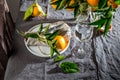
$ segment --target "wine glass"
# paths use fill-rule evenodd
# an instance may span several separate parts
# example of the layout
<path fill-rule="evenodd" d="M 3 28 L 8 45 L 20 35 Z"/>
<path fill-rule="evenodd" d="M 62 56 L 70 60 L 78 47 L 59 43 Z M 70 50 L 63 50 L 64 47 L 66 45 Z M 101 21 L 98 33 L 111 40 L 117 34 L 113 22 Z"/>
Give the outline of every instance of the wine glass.
<path fill-rule="evenodd" d="M 91 23 L 93 20 L 93 15 L 90 11 L 88 14 L 84 15 L 82 15 L 80 14 L 77 19 L 77 24 L 75 25 L 74 34 L 73 39 L 74 37 L 74 42 L 75 46 L 72 48 L 72 52 L 74 56 L 80 59 L 86 58 L 85 57 L 87 52 L 86 48 L 88 48 L 86 44 L 89 40 L 90 42 L 91 37 L 92 39 L 93 31 L 93 27 L 90 25 L 88 24 Z"/>
<path fill-rule="evenodd" d="M 75 32 L 74 33 L 76 38 L 81 42 L 86 42 L 90 40 L 92 36 L 93 32 L 93 26 L 92 25 L 88 25 L 92 22 L 93 22 L 94 19 L 94 15 L 90 10 L 89 8 L 86 13 L 87 14 L 79 14 L 79 15 L 76 21 L 77 23 L 75 26 Z"/>

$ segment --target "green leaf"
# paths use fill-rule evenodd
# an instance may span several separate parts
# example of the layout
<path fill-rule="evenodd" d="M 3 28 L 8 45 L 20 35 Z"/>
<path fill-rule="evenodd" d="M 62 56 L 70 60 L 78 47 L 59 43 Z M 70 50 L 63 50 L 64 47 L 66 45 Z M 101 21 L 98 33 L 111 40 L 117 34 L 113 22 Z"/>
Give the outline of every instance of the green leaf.
<path fill-rule="evenodd" d="M 77 17 L 79 14 L 79 6 L 76 6 L 74 12 L 74 18 L 78 18 Z"/>
<path fill-rule="evenodd" d="M 110 5 L 107 11 L 106 10 L 104 16 L 108 16 L 111 12 L 112 11 L 112 7 Z"/>
<path fill-rule="evenodd" d="M 100 0 L 98 6 L 99 9 L 104 8 L 107 2 L 107 0 Z"/>
<path fill-rule="evenodd" d="M 47 39 L 52 33 L 45 33 L 44 35 L 45 35 Z"/>
<path fill-rule="evenodd" d="M 38 34 L 36 33 L 26 33 L 24 37 L 29 38 L 27 37 L 34 38 L 39 38 Z"/>
<path fill-rule="evenodd" d="M 98 9 L 93 12 L 106 12 L 107 11 L 109 7 L 105 7 L 105 8 Z"/>
<path fill-rule="evenodd" d="M 110 12 L 104 17 L 109 18 L 112 16 L 112 13 Z"/>
<path fill-rule="evenodd" d="M 56 40 L 50 41 L 52 40 L 47 40 L 50 47 L 55 48 L 56 48 L 56 45 L 55 45 L 57 41 Z"/>
<path fill-rule="evenodd" d="M 35 4 L 30 5 L 32 6 L 29 6 L 24 15 L 24 20 L 26 20 L 32 15 L 33 11 L 33 6 Z"/>
<path fill-rule="evenodd" d="M 80 14 L 87 14 L 88 10 L 88 4 L 84 2 L 85 3 L 81 3 L 80 8 L 79 6 Z"/>
<path fill-rule="evenodd" d="M 59 55 L 60 55 L 60 53 L 57 48 L 54 48 L 55 53 Z"/>
<path fill-rule="evenodd" d="M 75 73 L 79 71 L 79 69 L 77 65 L 78 64 L 76 64 L 72 62 L 63 62 L 59 64 L 59 66 L 64 72 L 69 73 Z"/>
<path fill-rule="evenodd" d="M 57 31 L 54 31 L 51 35 L 47 37 L 47 39 L 52 40 L 57 36 L 60 30 L 55 30 Z"/>
<path fill-rule="evenodd" d="M 78 6 L 75 4 L 71 4 L 73 5 L 67 6 L 66 5 L 65 9 L 72 9 Z"/>
<path fill-rule="evenodd" d="M 105 36 L 109 30 L 111 21 L 112 19 L 112 15 L 109 19 L 108 18 L 105 26 L 104 35 Z"/>
<path fill-rule="evenodd" d="M 54 48 L 52 44 L 53 44 L 52 41 L 49 40 L 47 41 L 50 47 Z"/>
<path fill-rule="evenodd" d="M 69 1 L 70 0 L 62 0 L 60 4 L 57 9 L 59 10 L 64 8 L 67 4 Z"/>
<path fill-rule="evenodd" d="M 47 25 L 43 32 L 43 34 L 47 33 L 49 29 L 50 25 Z"/>
<path fill-rule="evenodd" d="M 45 38 L 39 37 L 38 40 L 46 43 L 46 39 Z"/>
<path fill-rule="evenodd" d="M 17 28 L 16 32 L 17 30 L 17 33 L 24 37 L 25 35 L 25 33 L 21 31 L 20 32 Z"/>
<path fill-rule="evenodd" d="M 70 5 L 71 0 L 68 0 L 67 4 L 66 5 L 66 6 L 70 6 L 71 4 Z"/>
<path fill-rule="evenodd" d="M 58 0 L 56 10 L 60 10 L 58 8 L 62 0 Z"/>
<path fill-rule="evenodd" d="M 107 20 L 106 21 L 102 23 L 99 25 L 98 24 L 97 30 L 101 29 L 103 27 Z"/>
<path fill-rule="evenodd" d="M 57 40 L 53 40 L 53 44 L 51 45 L 56 46 L 56 44 Z"/>
<path fill-rule="evenodd" d="M 64 8 L 66 9 L 70 9 L 74 8 L 78 6 L 77 4 L 70 4 L 72 5 L 68 5 Z M 68 2 L 68 4 L 69 4 L 69 3 Z"/>
<path fill-rule="evenodd" d="M 50 49 L 50 54 L 51 58 L 52 58 L 54 54 L 54 50 L 51 46 Z"/>
<path fill-rule="evenodd" d="M 58 5 L 59 1 L 60 0 L 56 1 L 50 2 L 51 5 Z"/>
<path fill-rule="evenodd" d="M 48 43 L 50 47 L 50 53 L 52 58 L 54 54 L 53 52 L 57 52 L 55 53 L 60 54 L 58 50 L 57 49 L 55 43 L 56 45 L 56 41 L 53 40 L 53 41 L 48 40 Z"/>
<path fill-rule="evenodd" d="M 95 21 L 89 24 L 92 25 L 101 25 L 106 22 L 106 18 L 100 18 L 100 19 Z"/>
<path fill-rule="evenodd" d="M 51 3 L 49 4 L 53 5 L 57 5 L 56 10 L 58 10 L 58 8 L 62 0 L 53 1 L 52 3 L 52 0 L 51 1 Z"/>
<path fill-rule="evenodd" d="M 39 34 L 41 33 L 43 28 L 43 24 L 40 24 L 39 31 L 38 30 Z"/>
<path fill-rule="evenodd" d="M 114 0 L 116 4 L 120 5 L 120 0 Z"/>
<path fill-rule="evenodd" d="M 48 40 L 48 44 L 50 47 L 50 57 L 52 58 L 54 54 L 55 50 L 54 52 L 54 48 L 52 44 L 53 44 L 52 41 Z"/>
<path fill-rule="evenodd" d="M 65 56 L 61 55 L 58 55 L 54 60 L 54 62 L 57 62 L 65 59 Z"/>

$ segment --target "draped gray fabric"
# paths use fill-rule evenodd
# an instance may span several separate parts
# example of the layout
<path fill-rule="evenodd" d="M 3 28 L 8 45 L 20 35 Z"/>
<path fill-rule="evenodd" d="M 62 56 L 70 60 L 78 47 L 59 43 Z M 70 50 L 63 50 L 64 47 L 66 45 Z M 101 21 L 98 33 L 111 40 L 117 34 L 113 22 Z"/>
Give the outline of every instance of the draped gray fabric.
<path fill-rule="evenodd" d="M 4 74 L 5 72 L 8 59 L 8 56 L 12 53 L 10 53 L 12 49 L 12 35 L 14 27 L 12 19 L 10 14 L 9 11 L 7 4 L 5 0 L 0 0 L 0 80 L 3 80 L 4 78 Z"/>
<path fill-rule="evenodd" d="M 8 62 L 8 64 L 5 76 L 5 80 L 120 80 L 120 8 L 118 8 L 116 12 L 115 16 L 112 22 L 113 29 L 109 32 L 107 36 L 105 37 L 98 32 L 97 34 L 95 29 L 93 37 L 88 43 L 85 43 L 87 54 L 86 52 L 86 57 L 83 59 L 78 59 L 75 57 L 68 56 L 69 55 L 71 54 L 71 48 L 74 44 L 74 37 L 72 36 L 70 45 L 66 52 L 63 54 L 67 56 L 68 57 L 63 61 L 72 61 L 78 63 L 80 70 L 80 72 L 73 74 L 66 74 L 60 71 L 60 69 L 56 67 L 59 63 L 53 63 L 53 59 L 45 58 L 38 57 L 31 54 L 27 49 L 24 44 L 24 39 L 16 32 L 15 31 L 14 38 L 14 49 L 15 47 L 14 53 L 10 58 Z M 54 22 L 58 20 L 51 20 L 53 19 L 47 20 L 40 20 L 34 19 L 26 22 L 22 20 L 23 18 L 23 13 L 21 12 L 19 12 L 19 14 L 16 26 L 17 28 L 23 31 L 26 31 L 35 25 L 44 22 Z M 72 31 L 74 26 L 70 24 Z M 24 1 L 34 1 L 32 0 L 21 0 Z M 54 15 L 53 14 L 51 18 L 53 18 L 55 19 Z M 23 7 L 26 8 L 26 7 L 27 6 Z M 63 13 L 62 13 L 63 15 L 65 14 Z M 50 0 L 45 0 L 48 1 Z"/>

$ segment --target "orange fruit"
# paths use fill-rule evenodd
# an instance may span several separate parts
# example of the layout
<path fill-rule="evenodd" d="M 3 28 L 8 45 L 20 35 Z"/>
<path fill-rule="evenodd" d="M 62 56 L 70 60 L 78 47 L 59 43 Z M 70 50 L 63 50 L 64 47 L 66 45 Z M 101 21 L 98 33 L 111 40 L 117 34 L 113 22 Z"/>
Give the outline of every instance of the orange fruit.
<path fill-rule="evenodd" d="M 112 27 L 111 24 L 109 30 L 112 30 Z"/>
<path fill-rule="evenodd" d="M 91 6 L 98 6 L 99 2 L 99 0 L 87 0 L 88 4 Z"/>
<path fill-rule="evenodd" d="M 59 49 L 63 49 L 61 50 L 65 49 L 66 45 L 66 42 L 64 37 L 60 35 L 57 36 L 53 39 L 57 41 L 56 43 L 56 47 Z"/>
<path fill-rule="evenodd" d="M 51 6 L 53 9 L 56 9 L 57 5 L 51 4 Z M 51 0 L 51 3 L 55 2 L 56 1 L 58 0 Z"/>
<path fill-rule="evenodd" d="M 69 4 L 66 5 L 71 5 L 75 3 L 75 0 L 71 0 Z M 53 9 L 56 9 L 57 5 L 51 4 L 51 5 Z M 74 11 L 74 8 L 70 8 L 72 9 L 65 9 L 69 11 Z M 56 1 L 58 0 L 51 0 L 51 3 L 55 2 Z"/>
<path fill-rule="evenodd" d="M 99 30 L 102 32 L 104 32 L 104 27 L 103 27 Z M 112 26 L 110 24 L 109 31 L 112 30 Z"/>
<path fill-rule="evenodd" d="M 112 8 L 114 8 L 114 9 L 118 7 L 118 6 L 115 2 L 112 4 Z"/>
<path fill-rule="evenodd" d="M 35 4 L 33 7 L 33 11 L 32 16 L 36 17 L 40 15 L 41 13 L 39 11 L 37 6 Z"/>
<path fill-rule="evenodd" d="M 108 7 L 109 6 L 111 5 L 113 9 L 117 8 L 119 6 L 113 1 L 115 0 L 108 0 L 107 3 Z"/>
<path fill-rule="evenodd" d="M 69 6 L 74 4 L 75 2 L 75 0 L 71 0 L 69 4 L 67 5 Z M 68 11 L 74 11 L 74 8 L 70 8 L 72 9 L 65 9 Z"/>

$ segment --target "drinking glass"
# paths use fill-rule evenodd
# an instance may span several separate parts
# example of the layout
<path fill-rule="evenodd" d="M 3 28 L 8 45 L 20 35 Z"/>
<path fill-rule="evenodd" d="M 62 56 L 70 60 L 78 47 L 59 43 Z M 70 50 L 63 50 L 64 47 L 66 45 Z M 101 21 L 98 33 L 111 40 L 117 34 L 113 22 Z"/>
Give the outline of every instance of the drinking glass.
<path fill-rule="evenodd" d="M 87 47 L 86 42 L 90 41 L 91 37 L 92 39 L 93 31 L 93 27 L 90 25 L 89 25 L 93 20 L 93 18 L 94 20 L 93 15 L 90 11 L 89 9 L 87 12 L 87 14 L 80 14 L 77 19 L 76 22 L 77 20 L 77 24 L 75 25 L 74 34 L 73 39 L 74 37 L 74 43 L 75 45 L 72 49 L 72 51 L 73 55 L 80 59 L 83 59 L 86 55 L 87 51 L 86 50 Z"/>

